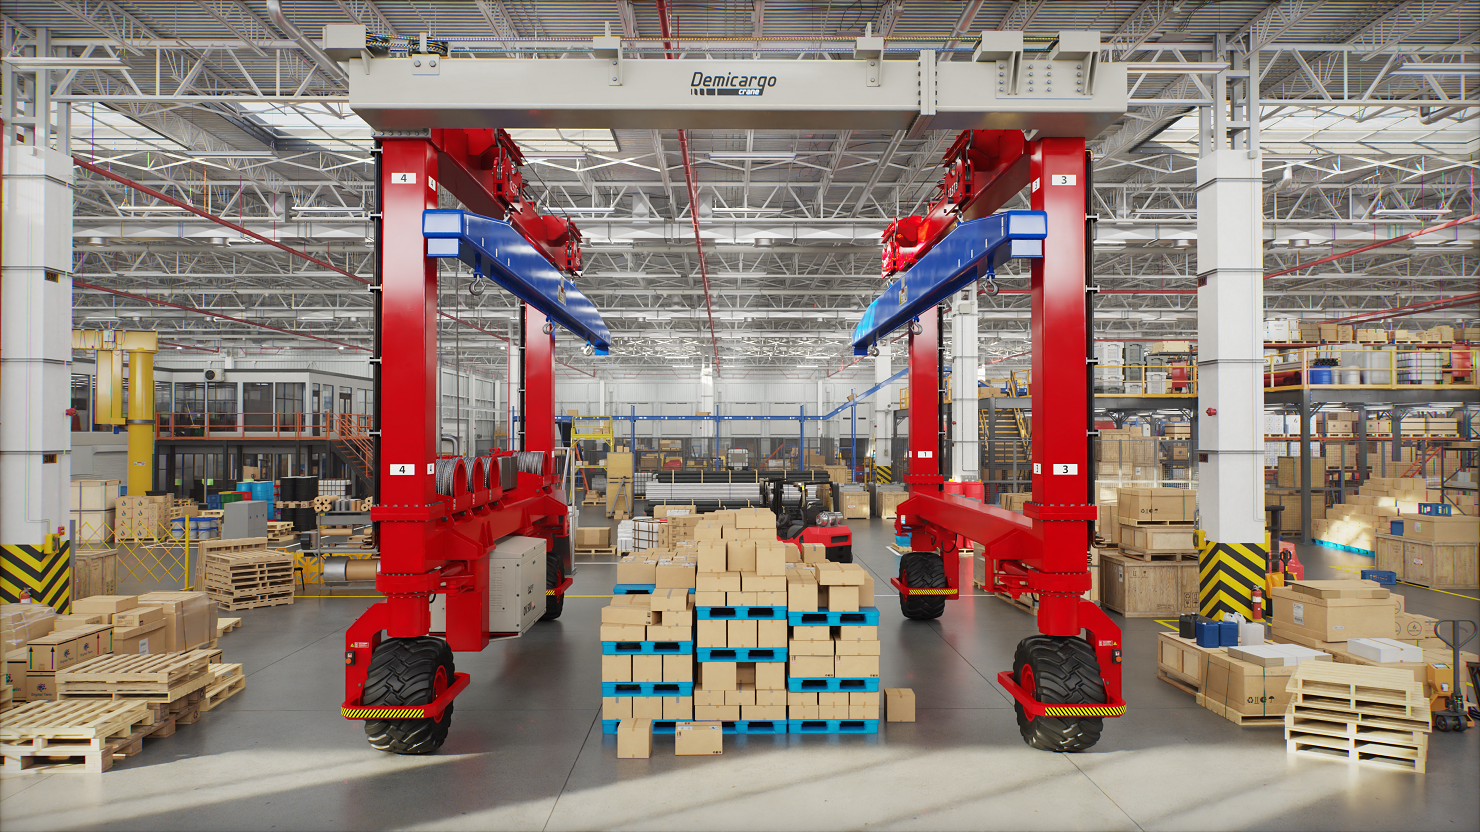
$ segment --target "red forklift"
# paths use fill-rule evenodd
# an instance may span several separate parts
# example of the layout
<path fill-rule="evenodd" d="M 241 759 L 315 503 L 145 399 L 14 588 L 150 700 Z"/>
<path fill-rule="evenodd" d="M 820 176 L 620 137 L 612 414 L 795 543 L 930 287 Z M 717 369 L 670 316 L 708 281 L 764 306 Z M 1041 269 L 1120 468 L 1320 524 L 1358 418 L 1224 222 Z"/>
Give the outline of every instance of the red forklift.
<path fill-rule="evenodd" d="M 815 483 L 789 480 L 783 477 L 762 481 L 767 505 L 776 517 L 778 540 L 799 546 L 810 543 L 824 545 L 827 560 L 842 563 L 853 563 L 852 532 L 844 523 L 843 514 L 825 510 L 822 500 L 808 497 L 807 486 Z"/>

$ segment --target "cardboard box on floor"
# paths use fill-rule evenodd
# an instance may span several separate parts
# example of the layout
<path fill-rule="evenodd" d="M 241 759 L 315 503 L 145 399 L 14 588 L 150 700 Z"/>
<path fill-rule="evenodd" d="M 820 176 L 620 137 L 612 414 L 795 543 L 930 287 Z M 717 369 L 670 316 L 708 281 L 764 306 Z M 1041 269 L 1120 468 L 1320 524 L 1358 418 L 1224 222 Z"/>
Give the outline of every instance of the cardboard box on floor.
<path fill-rule="evenodd" d="M 1297 581 L 1288 586 L 1272 589 L 1274 608 L 1273 629 L 1323 642 L 1343 642 L 1348 639 L 1392 637 L 1396 630 L 1397 604 L 1386 589 L 1370 581 L 1351 580 L 1347 581 Z"/>
<path fill-rule="evenodd" d="M 909 688 L 883 688 L 885 706 L 884 710 L 886 722 L 905 723 L 913 723 L 916 719 L 916 711 L 915 696 L 913 690 Z"/>
<path fill-rule="evenodd" d="M 721 722 L 678 722 L 675 728 L 675 756 L 704 756 L 721 754 L 723 749 L 723 730 Z"/>
<path fill-rule="evenodd" d="M 652 745 L 652 719 L 624 719 L 619 722 L 617 729 L 617 758 L 622 759 L 645 759 L 651 757 Z"/>

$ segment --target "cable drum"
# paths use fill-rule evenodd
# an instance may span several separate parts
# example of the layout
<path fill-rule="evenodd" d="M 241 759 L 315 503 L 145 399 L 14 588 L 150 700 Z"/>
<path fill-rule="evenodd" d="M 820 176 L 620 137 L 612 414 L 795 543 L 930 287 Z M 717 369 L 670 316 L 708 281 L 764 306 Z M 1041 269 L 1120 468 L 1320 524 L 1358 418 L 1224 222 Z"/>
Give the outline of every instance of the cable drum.
<path fill-rule="evenodd" d="M 479 457 L 465 457 L 464 462 L 467 478 L 467 491 L 472 492 L 481 487 L 485 487 L 487 480 L 486 472 L 481 467 L 479 463 Z M 478 482 L 482 479 L 482 483 Z"/>
<path fill-rule="evenodd" d="M 452 458 L 450 459 L 438 459 L 435 466 L 436 489 L 437 493 L 444 496 L 453 496 L 455 482 L 458 475 L 457 468 L 461 458 Z"/>
<path fill-rule="evenodd" d="M 522 473 L 528 473 L 538 475 L 544 475 L 544 461 L 546 455 L 542 452 L 519 452 L 514 455 L 517 462 L 517 470 Z"/>

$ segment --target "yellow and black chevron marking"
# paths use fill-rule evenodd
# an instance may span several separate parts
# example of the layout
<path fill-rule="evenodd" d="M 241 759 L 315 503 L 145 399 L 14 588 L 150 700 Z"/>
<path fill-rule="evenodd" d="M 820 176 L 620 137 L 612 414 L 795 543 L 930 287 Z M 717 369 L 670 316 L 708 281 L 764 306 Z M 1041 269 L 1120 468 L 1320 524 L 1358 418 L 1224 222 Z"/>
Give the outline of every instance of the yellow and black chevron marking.
<path fill-rule="evenodd" d="M 354 708 L 342 706 L 341 711 L 343 717 L 351 719 L 380 719 L 403 718 L 426 718 L 426 713 L 423 706 L 415 706 Z"/>
<path fill-rule="evenodd" d="M 1253 619 L 1252 594 L 1255 588 L 1264 588 L 1268 560 L 1268 544 L 1219 543 L 1199 538 L 1199 613 L 1210 618 L 1219 619 L 1226 611 L 1241 614 L 1248 620 Z"/>
<path fill-rule="evenodd" d="M 0 563 L 4 563 L 0 575 L 0 603 L 18 603 L 24 591 L 29 590 L 32 601 L 48 605 L 63 615 L 70 612 L 70 542 L 63 541 L 52 551 L 46 551 L 52 547 L 10 544 L 0 545 Z"/>
<path fill-rule="evenodd" d="M 1072 716 L 1119 716 L 1124 714 L 1127 706 L 1112 706 L 1108 705 L 1094 706 L 1050 706 L 1045 706 L 1044 715 L 1057 717 Z"/>
<path fill-rule="evenodd" d="M 892 483 L 892 466 L 878 465 L 874 465 L 875 483 Z"/>
<path fill-rule="evenodd" d="M 930 588 L 921 588 L 919 589 L 911 588 L 907 591 L 909 595 L 951 595 L 956 594 L 959 590 L 946 588 L 942 589 Z"/>

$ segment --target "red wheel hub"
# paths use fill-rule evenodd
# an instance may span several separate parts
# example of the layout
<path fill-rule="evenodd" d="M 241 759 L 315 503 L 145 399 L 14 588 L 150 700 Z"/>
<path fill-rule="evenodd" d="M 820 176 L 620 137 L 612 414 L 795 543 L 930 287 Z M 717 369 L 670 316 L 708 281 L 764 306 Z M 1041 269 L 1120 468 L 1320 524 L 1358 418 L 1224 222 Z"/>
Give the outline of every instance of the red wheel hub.
<path fill-rule="evenodd" d="M 1030 696 L 1037 700 L 1038 696 L 1036 690 L 1034 677 L 1031 665 L 1025 664 L 1020 672 L 1018 682 L 1021 688 Z M 1030 711 L 1027 715 L 1027 720 L 1032 721 L 1035 717 Z"/>
<path fill-rule="evenodd" d="M 447 690 L 449 682 L 447 672 L 445 666 L 439 666 L 434 676 L 433 683 L 433 702 Z M 438 716 L 433 720 L 440 723 L 444 716 Z M 445 709 L 442 714 L 445 715 Z"/>

